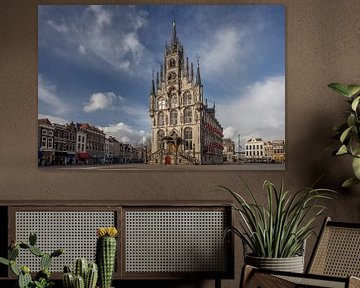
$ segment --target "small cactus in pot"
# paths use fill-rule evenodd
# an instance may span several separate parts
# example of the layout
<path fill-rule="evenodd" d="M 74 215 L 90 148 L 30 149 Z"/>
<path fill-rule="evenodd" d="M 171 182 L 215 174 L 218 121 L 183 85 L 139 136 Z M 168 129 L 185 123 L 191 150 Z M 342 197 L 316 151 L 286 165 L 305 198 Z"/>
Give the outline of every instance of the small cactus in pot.
<path fill-rule="evenodd" d="M 64 267 L 63 280 L 63 288 L 95 288 L 97 283 L 98 275 L 98 269 L 97 264 L 92 262 L 88 263 L 87 259 L 83 258 L 78 258 L 74 264 L 74 271 L 72 274 L 70 267 L 66 266 Z"/>
<path fill-rule="evenodd" d="M 97 229 L 97 234 L 98 236 L 96 250 L 96 259 L 99 270 L 99 288 L 110 288 L 111 286 L 112 277 L 114 270 L 115 261 L 116 255 L 116 245 L 117 247 L 116 237 L 118 233 L 117 229 L 114 227 L 102 227 Z"/>

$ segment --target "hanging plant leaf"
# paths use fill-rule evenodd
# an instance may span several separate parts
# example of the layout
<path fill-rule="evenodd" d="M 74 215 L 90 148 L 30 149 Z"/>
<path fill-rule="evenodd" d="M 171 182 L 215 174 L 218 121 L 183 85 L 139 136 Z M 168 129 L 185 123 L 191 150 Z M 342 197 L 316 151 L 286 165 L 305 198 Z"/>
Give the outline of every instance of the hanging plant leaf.
<path fill-rule="evenodd" d="M 341 134 L 340 139 L 341 143 L 345 143 L 344 142 L 346 139 L 349 133 L 352 129 L 352 127 L 349 127 Z"/>
<path fill-rule="evenodd" d="M 360 96 L 356 97 L 352 102 L 351 107 L 353 111 L 357 111 L 356 110 L 359 104 L 360 98 Z"/>
<path fill-rule="evenodd" d="M 347 124 L 350 128 L 350 126 L 355 126 L 356 120 L 356 116 L 352 113 L 350 114 L 349 115 L 347 119 Z"/>
<path fill-rule="evenodd" d="M 338 93 L 346 97 L 350 98 L 351 96 L 348 90 L 347 86 L 340 83 L 332 83 L 327 86 L 332 89 Z"/>
<path fill-rule="evenodd" d="M 343 182 L 342 186 L 343 188 L 347 188 L 355 184 L 356 184 L 360 183 L 360 180 L 355 177 L 352 177 Z"/>
<path fill-rule="evenodd" d="M 342 145 L 338 150 L 336 154 L 337 156 L 339 155 L 343 155 L 348 153 L 348 149 L 347 149 L 346 145 Z"/>
<path fill-rule="evenodd" d="M 353 160 L 352 165 L 353 170 L 356 177 L 356 178 L 360 180 L 360 158 L 355 157 Z"/>
<path fill-rule="evenodd" d="M 348 85 L 347 87 L 348 93 L 349 91 L 350 96 L 353 96 L 359 93 L 360 91 L 360 85 Z"/>

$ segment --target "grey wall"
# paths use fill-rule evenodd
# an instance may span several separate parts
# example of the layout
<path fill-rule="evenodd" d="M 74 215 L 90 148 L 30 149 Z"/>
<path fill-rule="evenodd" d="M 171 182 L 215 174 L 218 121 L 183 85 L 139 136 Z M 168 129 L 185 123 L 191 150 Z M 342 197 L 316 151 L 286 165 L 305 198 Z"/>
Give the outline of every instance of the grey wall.
<path fill-rule="evenodd" d="M 325 174 L 320 184 L 339 191 L 338 198 L 330 204 L 328 214 L 338 220 L 359 222 L 360 218 L 359 186 L 345 191 L 339 188 L 342 182 L 351 172 L 351 165 L 347 158 L 333 158 L 325 148 L 332 144 L 332 127 L 342 119 L 346 105 L 343 99 L 328 89 L 327 84 L 333 82 L 360 83 L 360 22 L 356 20 L 360 14 L 360 2 L 356 0 L 333 0 L 271 1 L 286 5 L 286 120 L 287 164 L 286 171 L 216 171 L 206 172 L 166 171 L 146 172 L 126 171 L 71 172 L 62 170 L 57 172 L 38 170 L 37 165 L 37 3 L 59 4 L 59 1 L 38 1 L 34 0 L 20 1 L 0 0 L 0 193 L 0 200 L 100 200 L 210 200 L 231 199 L 210 188 L 212 184 L 223 184 L 236 189 L 239 185 L 237 175 L 243 176 L 263 200 L 265 195 L 261 190 L 263 179 L 269 179 L 278 184 L 283 178 L 288 189 L 295 190 L 310 184 L 322 174 Z M 239 273 L 235 281 L 225 281 L 225 287 L 237 287 L 239 278 Z M 238 272 L 241 266 L 241 253 L 237 252 L 236 268 Z M 100 2 L 96 0 L 90 3 L 115 4 L 115 1 L 104 0 Z M 253 1 L 241 1 L 241 3 L 267 3 L 268 1 Z M 85 3 L 90 1 L 62 1 L 62 3 Z M 205 282 L 202 286 L 212 286 L 213 282 Z"/>

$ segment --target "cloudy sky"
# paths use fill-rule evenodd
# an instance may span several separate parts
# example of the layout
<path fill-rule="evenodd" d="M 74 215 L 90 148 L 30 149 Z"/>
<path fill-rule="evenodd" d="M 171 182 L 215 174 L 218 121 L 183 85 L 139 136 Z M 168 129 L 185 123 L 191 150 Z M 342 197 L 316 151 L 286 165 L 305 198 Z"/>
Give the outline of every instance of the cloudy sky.
<path fill-rule="evenodd" d="M 86 122 L 102 128 L 107 134 L 117 137 L 122 142 L 138 143 L 150 135 L 149 96 L 153 69 L 158 70 L 164 54 L 165 43 L 170 41 L 172 22 L 176 18 L 177 34 L 190 61 L 196 62 L 196 56 L 200 57 L 201 76 L 204 87 L 204 94 L 210 104 L 216 103 L 216 116 L 223 127 L 225 136 L 236 140 L 239 133 L 243 140 L 253 137 L 261 137 L 265 140 L 285 138 L 285 10 L 283 5 L 168 5 L 116 6 L 38 5 L 38 60 L 38 112 L 40 118 L 46 117 L 57 123 L 71 122 Z"/>

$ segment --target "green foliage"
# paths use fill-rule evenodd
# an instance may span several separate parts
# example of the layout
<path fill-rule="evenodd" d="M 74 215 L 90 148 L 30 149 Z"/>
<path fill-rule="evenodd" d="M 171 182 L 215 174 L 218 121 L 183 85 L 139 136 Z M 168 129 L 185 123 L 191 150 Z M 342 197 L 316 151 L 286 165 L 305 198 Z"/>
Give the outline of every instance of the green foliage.
<path fill-rule="evenodd" d="M 62 279 L 63 279 L 63 288 L 95 288 L 97 283 L 98 275 L 98 268 L 96 263 L 88 262 L 86 258 L 79 258 L 75 260 L 73 274 L 69 266 L 64 266 L 64 271 Z"/>
<path fill-rule="evenodd" d="M 101 288 L 110 288 L 111 286 L 112 276 L 114 269 L 116 254 L 116 238 L 109 236 L 105 235 L 100 237 L 97 239 L 96 254 L 96 261 L 98 266 L 99 272 L 99 283 Z"/>
<path fill-rule="evenodd" d="M 29 244 L 22 242 L 18 243 L 12 242 L 8 252 L 8 260 L 0 256 L 0 264 L 3 264 L 9 266 L 14 274 L 18 277 L 18 288 L 49 288 L 53 286 L 53 283 L 50 279 L 50 273 L 49 268 L 53 257 L 59 256 L 63 253 L 63 249 L 59 249 L 50 254 L 43 252 L 39 247 L 35 246 L 37 237 L 35 233 L 30 233 L 29 240 Z M 16 262 L 20 249 L 27 250 L 34 255 L 41 258 L 41 270 L 36 275 L 34 281 L 32 280 L 29 267 L 25 265 L 20 267 Z"/>
<path fill-rule="evenodd" d="M 33 282 L 32 287 L 33 288 L 50 288 L 54 286 L 54 282 L 50 282 L 46 279 L 44 278 L 42 278 L 38 280 Z"/>
<path fill-rule="evenodd" d="M 360 183 L 360 122 L 360 109 L 359 105 L 360 101 L 360 85 L 346 85 L 339 83 L 332 83 L 327 86 L 339 94 L 345 97 L 350 106 L 348 111 L 346 113 L 347 115 L 346 122 L 343 123 L 334 127 L 334 131 L 335 131 L 339 140 L 339 146 L 334 153 L 336 156 L 350 154 L 353 159 L 352 166 L 355 177 L 352 177 L 343 182 L 342 187 L 348 187 L 352 185 Z"/>
<path fill-rule="evenodd" d="M 301 255 L 304 242 L 313 233 L 316 226 L 314 223 L 317 218 L 324 213 L 326 207 L 318 204 L 318 200 L 327 199 L 332 199 L 331 195 L 335 192 L 327 189 L 306 188 L 294 193 L 284 190 L 283 183 L 279 189 L 267 179 L 264 183 L 263 186 L 267 194 L 267 203 L 266 207 L 258 203 L 253 193 L 246 183 L 241 179 L 245 187 L 246 194 L 252 198 L 250 202 L 245 200 L 243 196 L 224 186 L 219 186 L 224 190 L 230 193 L 237 202 L 232 207 L 240 214 L 240 227 L 230 227 L 225 230 L 226 234 L 232 232 L 243 240 L 243 243 L 249 247 L 253 254 L 253 256 L 271 258 L 286 258 Z"/>

